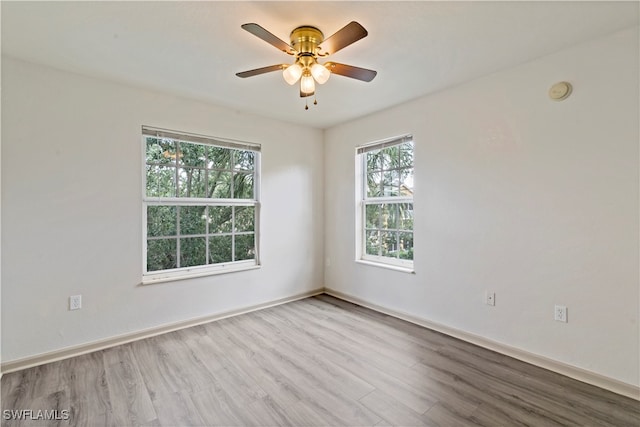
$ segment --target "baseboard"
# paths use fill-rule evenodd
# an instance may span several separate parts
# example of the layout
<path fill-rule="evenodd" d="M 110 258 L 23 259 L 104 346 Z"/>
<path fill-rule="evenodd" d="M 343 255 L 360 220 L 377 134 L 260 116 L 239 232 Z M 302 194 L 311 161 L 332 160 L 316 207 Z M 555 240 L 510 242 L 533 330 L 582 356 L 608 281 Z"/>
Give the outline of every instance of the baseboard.
<path fill-rule="evenodd" d="M 613 392 L 640 401 L 640 387 L 617 380 L 577 367 L 532 353 L 470 333 L 409 314 L 387 308 L 345 293 L 325 287 L 324 293 L 332 296 L 409 322 L 462 340 L 534 365 L 566 376 Z"/>
<path fill-rule="evenodd" d="M 178 330 L 259 310 L 318 295 L 323 293 L 323 289 L 321 288 L 280 299 L 212 315 L 191 319 L 184 321 L 168 324 L 131 333 L 108 338 L 75 346 L 68 347 L 30 357 L 3 362 L 0 367 L 0 375 L 73 357 L 147 338 Z"/>
<path fill-rule="evenodd" d="M 476 335 L 399 311 L 390 309 L 348 294 L 328 288 L 309 291 L 272 301 L 212 315 L 164 325 L 135 332 L 53 351 L 25 358 L 4 362 L 0 366 L 0 378 L 6 373 L 12 372 L 81 355 L 174 331 L 279 305 L 325 293 L 335 297 L 451 336 L 566 376 L 640 401 L 640 388 L 596 373 L 535 354 Z"/>

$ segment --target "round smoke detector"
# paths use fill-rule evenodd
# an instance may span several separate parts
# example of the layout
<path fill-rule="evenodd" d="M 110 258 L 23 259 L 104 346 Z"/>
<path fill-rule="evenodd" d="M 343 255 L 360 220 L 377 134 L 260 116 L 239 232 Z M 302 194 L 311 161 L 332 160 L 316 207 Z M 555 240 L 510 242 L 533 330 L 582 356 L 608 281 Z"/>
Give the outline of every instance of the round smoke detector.
<path fill-rule="evenodd" d="M 559 82 L 553 85 L 549 90 L 549 96 L 552 100 L 559 101 L 563 100 L 569 97 L 572 91 L 572 86 L 569 82 L 563 81 L 564 82 Z"/>

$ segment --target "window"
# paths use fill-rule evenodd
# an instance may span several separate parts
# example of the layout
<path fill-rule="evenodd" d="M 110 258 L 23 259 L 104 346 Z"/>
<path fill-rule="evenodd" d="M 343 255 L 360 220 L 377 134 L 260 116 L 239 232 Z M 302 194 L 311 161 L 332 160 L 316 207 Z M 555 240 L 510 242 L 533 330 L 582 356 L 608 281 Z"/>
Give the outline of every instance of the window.
<path fill-rule="evenodd" d="M 257 247 L 258 219 L 258 203 L 260 146 L 164 130 L 142 127 L 142 137 L 145 154 L 145 169 L 143 205 L 144 229 L 144 282 L 149 282 L 232 271 L 254 267 L 259 264 Z"/>
<path fill-rule="evenodd" d="M 413 226 L 413 187 L 414 165 L 414 145 L 411 135 L 358 147 L 356 152 L 357 184 L 359 197 L 358 210 L 358 232 L 357 259 L 360 260 L 412 269 L 413 265 L 413 246 L 414 241 Z"/>

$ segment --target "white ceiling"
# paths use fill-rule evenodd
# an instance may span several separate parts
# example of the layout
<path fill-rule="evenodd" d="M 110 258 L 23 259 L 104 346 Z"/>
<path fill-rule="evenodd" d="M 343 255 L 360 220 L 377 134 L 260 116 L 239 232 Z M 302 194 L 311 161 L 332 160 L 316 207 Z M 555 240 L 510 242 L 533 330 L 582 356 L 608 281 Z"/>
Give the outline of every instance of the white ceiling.
<path fill-rule="evenodd" d="M 328 2 L 321 1 L 273 2 L 2 2 L 2 54 L 75 72 L 97 76 L 194 98 L 237 110 L 320 128 L 326 128 L 559 50 L 568 46 L 639 24 L 639 2 L 432 2 L 428 1 Z M 334 61 L 377 70 L 377 76 L 370 84 L 336 75 L 316 91 L 319 104 L 306 110 L 296 87 L 288 86 L 278 72 L 242 79 L 235 76 L 236 72 L 290 61 L 290 57 L 240 28 L 243 23 L 256 22 L 287 42 L 291 29 L 303 24 L 317 25 L 328 37 L 352 20 L 360 22 L 369 32 L 368 36 L 330 57 Z"/>

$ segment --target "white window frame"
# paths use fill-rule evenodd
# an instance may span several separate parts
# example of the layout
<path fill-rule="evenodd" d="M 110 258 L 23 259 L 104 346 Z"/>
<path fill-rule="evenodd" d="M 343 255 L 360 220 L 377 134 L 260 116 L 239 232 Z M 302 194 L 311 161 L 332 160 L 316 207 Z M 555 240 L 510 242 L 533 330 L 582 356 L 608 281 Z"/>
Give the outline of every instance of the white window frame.
<path fill-rule="evenodd" d="M 356 257 L 355 261 L 359 263 L 382 267 L 405 272 L 414 273 L 414 260 L 410 260 L 366 254 L 366 205 L 376 205 L 385 203 L 392 204 L 411 203 L 415 208 L 413 196 L 398 196 L 368 197 L 367 192 L 367 184 L 366 175 L 367 171 L 366 158 L 366 153 L 372 151 L 405 143 L 414 140 L 412 135 L 408 134 L 357 146 L 355 151 L 356 203 Z M 412 170 L 415 174 L 415 156 Z M 411 231 L 415 238 L 415 225 Z M 414 144 L 414 156 L 415 154 L 415 142 Z"/>
<path fill-rule="evenodd" d="M 260 267 L 260 168 L 261 146 L 257 144 L 163 129 L 146 126 L 142 126 L 142 240 L 143 244 L 142 263 L 142 284 L 150 284 L 255 269 Z M 255 239 L 255 255 L 254 259 L 185 267 L 154 271 L 147 271 L 147 208 L 154 205 L 159 206 L 228 206 L 232 207 L 251 206 L 255 209 L 254 231 Z M 171 139 L 181 142 L 209 145 L 225 148 L 253 151 L 255 153 L 254 162 L 253 199 L 236 199 L 181 197 L 153 197 L 147 196 L 146 162 L 146 141 L 147 137 L 154 137 Z M 216 234 L 216 236 L 251 234 L 251 232 L 238 232 L 232 228 L 231 232 Z M 187 235 L 191 237 L 205 237 L 210 236 L 207 223 L 207 231 L 205 235 Z M 180 244 L 181 235 L 176 232 L 176 245 Z M 235 240 L 232 236 L 232 254 L 234 250 L 233 244 Z M 231 209 L 234 216 L 235 209 Z M 177 225 L 179 228 L 179 216 Z"/>

